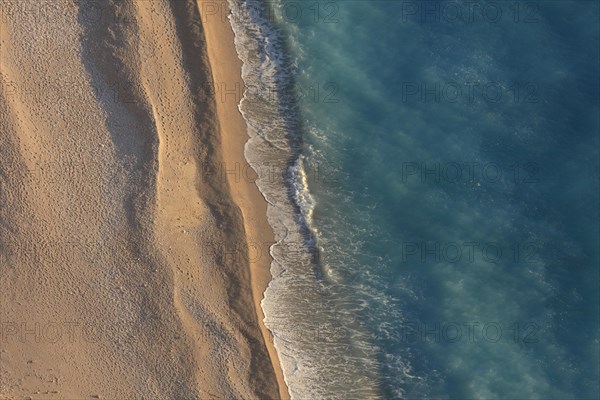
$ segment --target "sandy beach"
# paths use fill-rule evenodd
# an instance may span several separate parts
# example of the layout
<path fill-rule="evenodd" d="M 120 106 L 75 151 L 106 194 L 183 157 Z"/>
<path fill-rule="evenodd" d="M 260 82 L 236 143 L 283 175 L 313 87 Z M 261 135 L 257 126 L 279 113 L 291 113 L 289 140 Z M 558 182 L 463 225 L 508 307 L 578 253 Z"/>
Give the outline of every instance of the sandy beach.
<path fill-rule="evenodd" d="M 288 396 L 270 334 L 263 325 L 260 302 L 270 278 L 268 248 L 274 237 L 265 217 L 266 203 L 246 172 L 243 151 L 247 137 L 245 123 L 236 107 L 240 96 L 221 97 L 218 88 L 244 87 L 224 1 L 75 1 L 39 2 L 27 1 L 2 3 L 0 26 L 0 322 L 0 399 L 143 399 L 280 399 Z"/>

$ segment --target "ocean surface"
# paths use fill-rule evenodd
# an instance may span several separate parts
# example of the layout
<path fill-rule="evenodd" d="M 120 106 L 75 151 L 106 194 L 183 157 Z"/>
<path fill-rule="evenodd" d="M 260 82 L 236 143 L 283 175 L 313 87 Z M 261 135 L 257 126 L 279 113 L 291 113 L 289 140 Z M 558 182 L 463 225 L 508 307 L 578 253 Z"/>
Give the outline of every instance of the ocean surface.
<path fill-rule="evenodd" d="M 600 14 L 598 1 L 246 1 L 230 0 L 232 23 L 247 89 L 240 106 L 252 137 L 246 147 L 246 158 L 259 174 L 258 186 L 269 202 L 268 216 L 278 242 L 271 247 L 273 279 L 262 303 L 293 399 L 570 399 L 599 398 L 599 248 Z"/>

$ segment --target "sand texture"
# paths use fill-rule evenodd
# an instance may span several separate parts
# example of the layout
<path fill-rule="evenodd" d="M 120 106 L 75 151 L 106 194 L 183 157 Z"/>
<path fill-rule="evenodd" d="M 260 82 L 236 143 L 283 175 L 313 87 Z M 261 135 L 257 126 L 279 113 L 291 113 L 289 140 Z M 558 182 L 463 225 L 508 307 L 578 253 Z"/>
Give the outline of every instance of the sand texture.
<path fill-rule="evenodd" d="M 0 311 L 0 398 L 65 399 L 101 398 L 106 399 L 273 399 L 287 396 L 268 332 L 263 327 L 259 303 L 270 277 L 268 257 L 250 258 L 248 244 L 273 240 L 265 215 L 266 205 L 252 181 L 217 172 L 234 163 L 244 163 L 245 126 L 233 99 L 220 103 L 211 89 L 215 81 L 238 80 L 240 65 L 233 51 L 232 34 L 225 20 L 205 18 L 204 24 L 197 1 L 49 1 L 1 2 L 2 12 L 0 24 Z"/>

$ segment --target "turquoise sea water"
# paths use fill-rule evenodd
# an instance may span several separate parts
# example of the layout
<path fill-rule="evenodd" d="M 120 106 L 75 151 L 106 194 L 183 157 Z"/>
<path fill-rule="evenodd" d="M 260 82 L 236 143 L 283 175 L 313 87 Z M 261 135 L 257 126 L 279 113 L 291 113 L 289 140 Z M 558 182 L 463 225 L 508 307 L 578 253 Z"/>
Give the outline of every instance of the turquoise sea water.
<path fill-rule="evenodd" d="M 281 179 L 263 179 L 258 185 L 271 204 L 268 217 L 279 242 L 272 249 L 274 278 L 263 300 L 267 326 L 272 330 L 291 393 L 295 399 L 436 398 L 487 399 L 568 399 L 599 397 L 599 134 L 600 127 L 599 2 L 590 1 L 511 2 L 507 1 L 289 1 L 273 2 L 233 2 L 232 21 L 249 91 L 240 106 L 254 136 L 246 148 L 247 159 L 257 169 L 265 165 L 281 165 Z"/>

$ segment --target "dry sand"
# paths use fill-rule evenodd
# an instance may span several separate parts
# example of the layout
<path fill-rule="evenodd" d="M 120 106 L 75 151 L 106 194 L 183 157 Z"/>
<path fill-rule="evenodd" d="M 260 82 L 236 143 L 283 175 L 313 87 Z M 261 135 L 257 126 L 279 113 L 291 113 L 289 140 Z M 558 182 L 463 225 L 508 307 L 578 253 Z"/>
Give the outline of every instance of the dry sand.
<path fill-rule="evenodd" d="M 271 399 L 288 396 L 271 340 L 263 325 L 259 303 L 270 277 L 267 247 L 273 237 L 265 217 L 266 204 L 248 176 L 221 173 L 245 165 L 242 150 L 247 137 L 245 125 L 237 109 L 237 97 L 221 101 L 211 93 L 212 83 L 240 82 L 240 65 L 234 52 L 231 29 L 223 18 L 204 18 L 204 27 L 196 0 L 76 1 L 0 0 L 0 279 L 0 398 L 65 399 L 193 399 L 200 398 Z M 260 255 L 256 257 L 256 244 L 263 244 Z"/>

